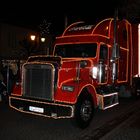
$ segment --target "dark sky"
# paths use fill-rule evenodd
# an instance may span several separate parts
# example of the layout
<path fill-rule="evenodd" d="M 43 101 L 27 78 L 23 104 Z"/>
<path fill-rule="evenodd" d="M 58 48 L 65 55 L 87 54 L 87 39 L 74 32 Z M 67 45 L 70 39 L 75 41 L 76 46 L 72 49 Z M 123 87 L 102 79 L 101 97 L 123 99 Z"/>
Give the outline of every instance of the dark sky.
<path fill-rule="evenodd" d="M 114 15 L 114 9 L 117 7 L 122 10 L 121 8 L 126 6 L 129 8 L 128 6 L 131 2 L 136 3 L 134 2 L 139 0 L 87 0 L 58 0 L 48 0 L 44 1 L 40 0 L 36 0 L 32 1 L 28 0 L 28 1 L 24 0 L 20 0 L 18 1 L 6 1 L 4 2 L 6 3 L 0 4 L 0 21 L 3 22 L 7 22 L 29 27 L 37 29 L 40 24 L 45 20 L 51 23 L 51 25 L 55 32 L 62 32 L 64 28 L 65 22 L 65 18 L 66 16 L 68 20 L 68 24 L 70 24 L 73 22 L 83 20 L 93 23 L 101 19 L 103 19 L 107 17 L 113 17 Z"/>

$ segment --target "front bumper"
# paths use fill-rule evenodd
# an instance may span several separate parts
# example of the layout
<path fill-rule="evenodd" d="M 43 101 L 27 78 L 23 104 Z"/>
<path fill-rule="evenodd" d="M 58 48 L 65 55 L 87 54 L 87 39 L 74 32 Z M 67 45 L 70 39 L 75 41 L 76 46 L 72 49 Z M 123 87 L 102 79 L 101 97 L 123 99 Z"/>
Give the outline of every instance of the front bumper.
<path fill-rule="evenodd" d="M 10 107 L 18 111 L 25 113 L 37 115 L 47 117 L 56 119 L 63 118 L 72 118 L 74 115 L 74 106 L 72 105 L 57 103 L 44 101 L 40 101 L 32 99 L 27 99 L 20 97 L 10 96 L 9 99 L 9 103 Z"/>

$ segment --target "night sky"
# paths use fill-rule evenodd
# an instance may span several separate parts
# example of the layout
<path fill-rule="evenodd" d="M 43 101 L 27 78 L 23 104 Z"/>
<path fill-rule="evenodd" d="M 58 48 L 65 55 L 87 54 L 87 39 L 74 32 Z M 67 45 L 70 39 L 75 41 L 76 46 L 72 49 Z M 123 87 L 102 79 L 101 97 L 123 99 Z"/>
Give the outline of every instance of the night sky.
<path fill-rule="evenodd" d="M 58 32 L 58 34 L 62 32 L 64 28 L 65 24 L 65 17 L 67 17 L 68 25 L 72 23 L 72 22 L 84 20 L 84 21 L 92 23 L 100 21 L 102 19 L 109 17 L 113 17 L 114 15 L 114 8 L 118 8 L 119 12 L 118 12 L 120 17 L 122 18 L 127 17 L 125 18 L 132 20 L 130 21 L 134 21 L 134 17 L 139 20 L 140 12 L 140 4 L 139 0 L 93 0 L 87 1 L 89 0 L 80 0 L 82 1 L 74 0 L 70 0 L 62 1 L 58 0 L 40 1 L 42 0 L 36 1 L 31 1 L 21 0 L 19 1 L 5 1 L 5 3 L 1 4 L 0 5 L 0 21 L 2 22 L 6 22 L 18 25 L 35 29 L 38 29 L 40 24 L 45 20 L 50 23 L 51 23 L 51 27 L 49 28 L 52 28 L 54 32 Z"/>

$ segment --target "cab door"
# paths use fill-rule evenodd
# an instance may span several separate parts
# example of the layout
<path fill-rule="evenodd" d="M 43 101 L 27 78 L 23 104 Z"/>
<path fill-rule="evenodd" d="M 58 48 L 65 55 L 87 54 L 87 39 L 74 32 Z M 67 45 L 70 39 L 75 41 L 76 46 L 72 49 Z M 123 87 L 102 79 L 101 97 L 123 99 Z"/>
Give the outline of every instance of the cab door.
<path fill-rule="evenodd" d="M 99 56 L 98 71 L 98 80 L 99 84 L 103 84 L 107 83 L 108 77 L 108 66 L 109 62 L 108 55 L 108 46 L 106 44 L 102 44 L 100 45 Z"/>

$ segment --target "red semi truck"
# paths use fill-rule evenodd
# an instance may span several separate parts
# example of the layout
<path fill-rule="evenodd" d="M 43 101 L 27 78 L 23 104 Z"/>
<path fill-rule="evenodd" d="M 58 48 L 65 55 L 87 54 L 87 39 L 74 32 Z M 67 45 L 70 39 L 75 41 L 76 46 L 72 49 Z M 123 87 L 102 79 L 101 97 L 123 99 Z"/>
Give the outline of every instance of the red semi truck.
<path fill-rule="evenodd" d="M 61 36 L 57 37 L 56 38 L 52 54 L 46 56 L 42 55 L 36 56 L 30 56 L 26 62 L 22 67 L 22 74 L 21 83 L 19 88 L 19 92 L 15 90 L 13 92 L 9 97 L 9 106 L 21 112 L 57 119 L 62 118 L 70 118 L 76 122 L 80 128 L 86 128 L 90 123 L 94 115 L 95 109 L 102 109 L 104 110 L 119 104 L 119 97 L 124 96 L 122 97 L 138 96 L 140 89 L 138 84 L 140 73 L 140 54 L 139 31 L 139 26 L 131 24 L 126 19 L 120 20 L 113 18 L 109 18 L 101 21 L 95 25 L 86 25 L 85 22 L 76 22 L 67 27 Z"/>

